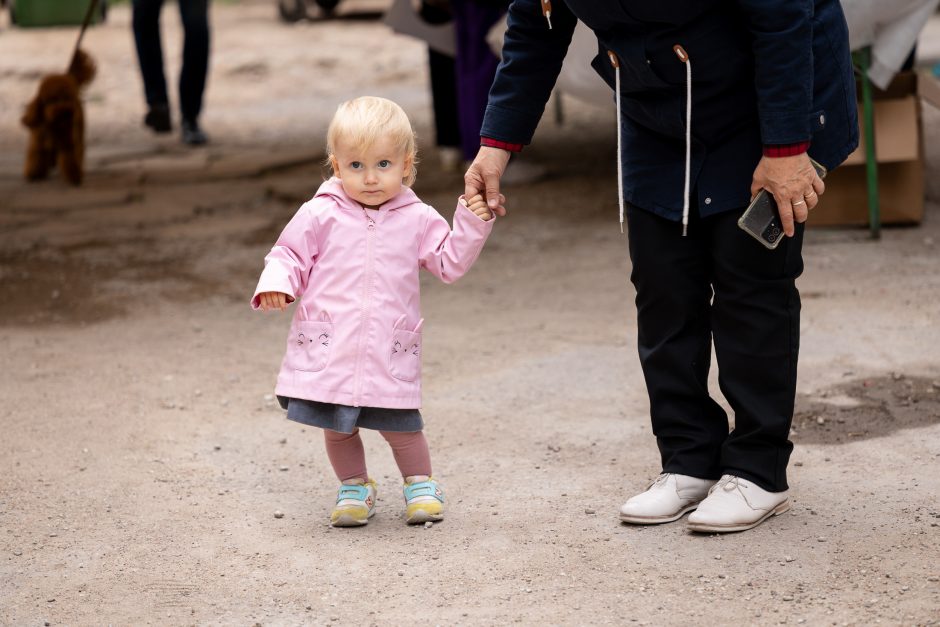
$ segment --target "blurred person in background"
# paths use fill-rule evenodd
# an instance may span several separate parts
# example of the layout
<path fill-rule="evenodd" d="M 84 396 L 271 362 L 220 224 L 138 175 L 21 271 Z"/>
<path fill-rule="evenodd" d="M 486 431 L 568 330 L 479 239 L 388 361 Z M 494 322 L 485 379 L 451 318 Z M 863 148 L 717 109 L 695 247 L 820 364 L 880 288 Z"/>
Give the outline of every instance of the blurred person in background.
<path fill-rule="evenodd" d="M 204 144 L 209 140 L 197 121 L 201 112 L 208 67 L 210 36 L 208 11 L 210 0 L 177 0 L 184 30 L 183 60 L 179 80 L 179 100 L 181 119 L 181 134 L 183 143 L 194 146 Z M 148 110 L 143 123 L 157 133 L 168 133 L 173 131 L 164 68 L 160 29 L 160 15 L 164 0 L 132 0 L 134 37 L 143 80 Z"/>

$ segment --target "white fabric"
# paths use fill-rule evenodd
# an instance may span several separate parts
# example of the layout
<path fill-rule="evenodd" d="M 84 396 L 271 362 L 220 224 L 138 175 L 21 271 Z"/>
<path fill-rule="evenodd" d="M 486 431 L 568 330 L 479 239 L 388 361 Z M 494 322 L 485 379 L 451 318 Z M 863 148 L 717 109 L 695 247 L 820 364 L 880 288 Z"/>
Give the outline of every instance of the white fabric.
<path fill-rule="evenodd" d="M 692 75 L 691 62 L 690 58 L 686 58 L 685 62 L 686 68 L 686 120 L 685 137 L 686 143 L 685 166 L 684 191 L 683 201 L 682 232 L 684 238 L 687 234 L 690 204 L 690 180 L 691 158 L 691 131 L 692 109 Z"/>
<path fill-rule="evenodd" d="M 841 0 L 849 30 L 851 50 L 857 50 L 867 46 L 872 46 L 872 63 L 868 73 L 872 83 L 882 89 L 886 88 L 906 60 L 931 14 L 937 9 L 940 0 Z"/>
<path fill-rule="evenodd" d="M 412 6 L 409 0 L 394 0 L 384 16 L 384 22 L 396 32 L 402 34 L 411 36 L 426 42 L 429 47 L 438 52 L 452 57 L 456 57 L 456 37 L 453 21 L 438 25 L 429 24 L 420 17 Z"/>
<path fill-rule="evenodd" d="M 584 23 L 578 22 L 556 83 L 557 90 L 580 100 L 607 109 L 610 103 L 610 89 L 592 68 L 590 64 L 598 50 L 597 37 Z M 507 24 L 505 16 L 491 28 L 486 38 L 488 45 L 496 56 L 500 57 Z"/>
<path fill-rule="evenodd" d="M 619 62 L 615 69 L 615 85 L 617 120 L 617 172 L 618 194 L 619 217 L 621 233 L 623 233 L 624 213 L 623 177 L 622 158 L 622 128 L 620 86 L 620 69 Z"/>

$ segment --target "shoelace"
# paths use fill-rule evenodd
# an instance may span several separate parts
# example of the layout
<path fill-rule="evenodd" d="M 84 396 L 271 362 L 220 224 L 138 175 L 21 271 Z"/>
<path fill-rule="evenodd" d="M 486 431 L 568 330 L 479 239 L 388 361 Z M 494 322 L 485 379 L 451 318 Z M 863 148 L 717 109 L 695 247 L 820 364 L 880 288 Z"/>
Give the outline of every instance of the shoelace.
<path fill-rule="evenodd" d="M 743 491 L 747 486 L 740 483 L 739 478 L 732 475 L 727 475 L 720 480 L 710 489 L 709 494 L 717 489 L 721 489 L 727 492 L 730 492 L 736 489 L 741 493 L 742 497 L 746 497 Z"/>
<path fill-rule="evenodd" d="M 655 486 L 659 485 L 664 484 L 673 473 L 662 473 L 654 480 L 648 486 L 647 490 Z"/>

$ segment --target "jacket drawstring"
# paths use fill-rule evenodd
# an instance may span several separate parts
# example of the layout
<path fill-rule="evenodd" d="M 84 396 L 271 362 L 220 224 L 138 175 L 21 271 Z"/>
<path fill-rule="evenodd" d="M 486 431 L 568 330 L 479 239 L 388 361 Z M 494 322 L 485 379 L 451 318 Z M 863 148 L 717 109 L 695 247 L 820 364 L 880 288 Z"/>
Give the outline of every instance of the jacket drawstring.
<path fill-rule="evenodd" d="M 686 115 L 685 136 L 686 146 L 682 225 L 682 234 L 684 238 L 687 234 L 689 217 L 690 199 L 691 142 L 692 91 L 691 61 L 688 54 L 680 44 L 676 44 L 673 49 L 680 61 L 686 64 Z"/>
<path fill-rule="evenodd" d="M 552 10 L 551 0 L 541 0 L 541 8 L 543 15 L 547 21 L 549 31 L 552 29 L 551 20 L 551 8 Z"/>
<path fill-rule="evenodd" d="M 608 50 L 608 55 L 611 63 L 615 70 L 615 97 L 617 113 L 617 172 L 618 194 L 619 217 L 621 234 L 624 232 L 624 208 L 622 154 L 622 131 L 621 108 L 620 79 L 620 63 L 618 58 L 614 52 Z"/>

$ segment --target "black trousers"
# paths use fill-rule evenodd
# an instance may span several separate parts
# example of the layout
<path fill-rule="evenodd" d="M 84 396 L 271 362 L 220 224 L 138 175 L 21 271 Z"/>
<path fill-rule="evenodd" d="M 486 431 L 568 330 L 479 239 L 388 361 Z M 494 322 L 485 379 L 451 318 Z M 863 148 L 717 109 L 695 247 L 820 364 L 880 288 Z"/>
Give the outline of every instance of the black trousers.
<path fill-rule="evenodd" d="M 794 282 L 803 270 L 802 254 L 803 224 L 798 225 L 794 238 L 785 238 L 775 251 L 768 250 L 738 228 L 736 221 L 744 209 L 691 220 L 687 238 L 681 236 L 681 225 L 631 206 L 627 212 L 632 269 L 631 280 L 636 288 L 639 357 L 650 397 L 652 425 L 661 454 L 663 471 L 717 480 L 724 473 L 741 476 L 772 492 L 787 490 L 786 469 L 792 447 L 788 439 L 794 406 L 798 361 L 800 296 Z M 707 383 L 713 342 L 717 359 L 719 386 L 734 412 L 734 429 L 729 433 L 728 415 L 709 394 Z"/>
<path fill-rule="evenodd" d="M 194 121 L 198 118 L 201 109 L 208 68 L 209 44 L 208 0 L 178 0 L 184 31 L 183 62 L 179 80 L 180 108 L 183 119 Z M 132 0 L 133 12 L 133 30 L 148 106 L 168 104 L 159 21 L 163 0 Z"/>

